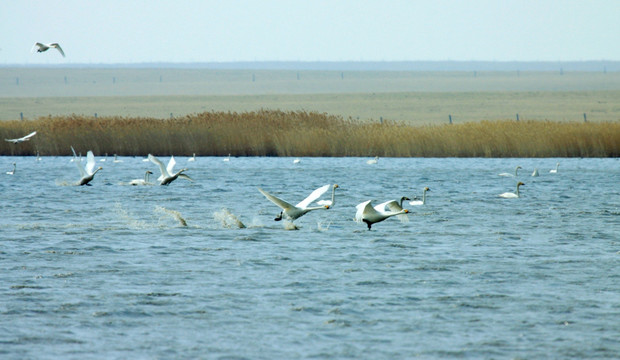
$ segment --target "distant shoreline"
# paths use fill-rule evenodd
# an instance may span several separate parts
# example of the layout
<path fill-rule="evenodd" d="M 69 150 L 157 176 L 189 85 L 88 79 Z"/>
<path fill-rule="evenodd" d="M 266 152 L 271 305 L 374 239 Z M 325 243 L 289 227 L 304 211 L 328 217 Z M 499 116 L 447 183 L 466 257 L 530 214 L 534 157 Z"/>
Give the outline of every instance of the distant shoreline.
<path fill-rule="evenodd" d="M 141 63 L 100 63 L 30 64 L 0 64 L 0 68 L 138 68 L 151 69 L 155 68 L 174 69 L 271 70 L 356 71 L 544 71 L 616 72 L 620 70 L 620 61 L 612 60 L 588 60 L 584 61 L 249 61 L 227 62 L 200 62 L 178 63 L 163 62 Z"/>

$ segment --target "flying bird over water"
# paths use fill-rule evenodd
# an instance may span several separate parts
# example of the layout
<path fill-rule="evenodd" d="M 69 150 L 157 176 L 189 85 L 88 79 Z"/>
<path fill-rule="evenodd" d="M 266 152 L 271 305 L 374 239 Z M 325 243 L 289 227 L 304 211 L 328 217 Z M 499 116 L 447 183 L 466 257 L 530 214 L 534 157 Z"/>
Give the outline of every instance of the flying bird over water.
<path fill-rule="evenodd" d="M 5 141 L 15 143 L 20 143 L 25 141 L 29 141 L 35 134 L 36 136 L 36 131 L 33 132 L 23 137 L 14 139 L 5 139 Z"/>
<path fill-rule="evenodd" d="M 167 185 L 169 184 L 178 178 L 183 178 L 188 180 L 193 181 L 188 175 L 182 173 L 188 170 L 184 168 L 175 173 L 174 173 L 173 169 L 176 164 L 174 157 L 172 155 L 169 161 L 167 167 L 157 158 L 150 153 L 147 158 L 153 163 L 159 166 L 161 172 L 161 176 L 156 180 L 160 181 L 160 185 Z"/>
<path fill-rule="evenodd" d="M 309 207 L 310 204 L 316 200 L 326 192 L 328 191 L 330 185 L 325 185 L 315 190 L 305 199 L 300 202 L 296 205 L 293 205 L 259 188 L 258 189 L 266 198 L 282 209 L 282 210 L 274 220 L 278 221 L 282 220 L 283 216 L 291 220 L 294 220 L 313 210 L 330 209 L 330 205 L 325 205 L 317 207 Z"/>
<path fill-rule="evenodd" d="M 357 210 L 355 217 L 355 221 L 359 223 L 364 222 L 368 227 L 369 231 L 371 228 L 372 224 L 383 221 L 392 216 L 398 216 L 401 221 L 407 221 L 405 216 L 400 217 L 399 215 L 407 214 L 410 211 L 402 208 L 402 202 L 408 198 L 404 197 L 400 199 L 400 203 L 395 200 L 388 201 L 380 204 L 373 207 L 370 199 L 356 206 Z"/>
<path fill-rule="evenodd" d="M 81 159 L 78 159 L 74 149 L 71 146 L 74 156 L 74 160 L 82 178 L 78 181 L 78 185 L 90 185 L 90 181 L 92 181 L 95 175 L 98 171 L 103 169 L 101 166 L 95 169 L 95 159 L 92 151 L 89 150 L 87 153 L 87 157 L 86 164 L 82 165 Z"/>
<path fill-rule="evenodd" d="M 45 44 L 37 42 L 38 43 L 35 43 L 31 51 L 31 52 L 35 52 L 35 48 L 37 53 L 38 52 L 44 52 L 50 49 L 51 48 L 55 48 L 60 52 L 63 57 L 65 57 L 65 53 L 64 52 L 58 43 L 53 43 Z"/>

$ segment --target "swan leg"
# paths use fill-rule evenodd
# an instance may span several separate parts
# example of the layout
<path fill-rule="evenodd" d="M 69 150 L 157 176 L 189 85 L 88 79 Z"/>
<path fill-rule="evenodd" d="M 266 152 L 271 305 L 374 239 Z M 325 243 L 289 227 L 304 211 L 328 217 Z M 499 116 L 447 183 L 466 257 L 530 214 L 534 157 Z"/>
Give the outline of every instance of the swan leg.
<path fill-rule="evenodd" d="M 283 214 L 283 212 L 280 212 L 274 220 L 274 221 L 278 221 L 282 220 Z"/>
<path fill-rule="evenodd" d="M 372 225 L 369 221 L 365 220 L 362 220 L 367 224 L 368 230 L 371 230 L 371 225 Z"/>

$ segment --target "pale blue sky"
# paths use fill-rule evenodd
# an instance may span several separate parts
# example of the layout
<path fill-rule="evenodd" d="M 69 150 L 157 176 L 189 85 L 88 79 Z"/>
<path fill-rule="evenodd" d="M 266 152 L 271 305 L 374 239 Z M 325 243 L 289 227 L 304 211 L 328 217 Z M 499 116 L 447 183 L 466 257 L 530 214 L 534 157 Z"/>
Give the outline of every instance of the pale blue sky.
<path fill-rule="evenodd" d="M 204 1 L 192 0 L 161 1 L 157 0 L 71 0 L 55 1 L 7 0 L 0 3 L 0 64 L 77 64 L 165 62 L 292 61 L 407 61 L 430 60 L 549 61 L 620 60 L 620 0 L 594 0 L 572 1 L 543 0 L 393 1 L 352 1 L 324 0 L 315 1 L 253 0 Z M 34 55 L 30 52 L 32 45 L 36 42 L 59 42 L 68 56 L 64 59 L 56 50 Z"/>

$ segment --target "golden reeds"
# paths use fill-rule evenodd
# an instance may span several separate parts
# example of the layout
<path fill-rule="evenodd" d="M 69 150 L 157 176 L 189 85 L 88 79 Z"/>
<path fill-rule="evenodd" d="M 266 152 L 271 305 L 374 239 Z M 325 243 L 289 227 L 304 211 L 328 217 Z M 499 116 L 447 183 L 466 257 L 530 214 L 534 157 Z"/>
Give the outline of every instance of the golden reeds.
<path fill-rule="evenodd" d="M 395 157 L 616 157 L 620 155 L 620 122 L 589 123 L 538 121 L 481 121 L 461 124 L 417 127 L 389 121 L 369 123 L 316 112 L 296 111 L 261 110 L 252 112 L 208 112 L 170 119 L 108 117 L 95 118 L 78 115 L 39 118 L 31 121 L 0 121 L 0 138 L 16 138 L 36 130 L 38 134 L 28 142 L 16 144 L 0 142 L 0 155 L 34 155 L 38 151 L 43 155 L 71 155 L 71 145 L 79 152 L 93 151 L 96 155 L 111 154 L 130 156 L 143 156 L 147 154 L 188 156 L 194 153 L 203 156 L 280 156 L 368 156 Z"/>

